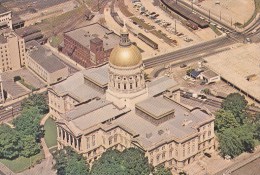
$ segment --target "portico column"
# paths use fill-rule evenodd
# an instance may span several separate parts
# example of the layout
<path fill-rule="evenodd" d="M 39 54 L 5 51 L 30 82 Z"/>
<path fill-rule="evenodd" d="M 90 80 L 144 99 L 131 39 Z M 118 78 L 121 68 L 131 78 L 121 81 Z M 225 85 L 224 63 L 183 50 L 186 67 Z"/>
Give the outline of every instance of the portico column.
<path fill-rule="evenodd" d="M 69 145 L 71 145 L 71 136 L 72 135 L 68 134 L 69 139 L 68 140 Z"/>

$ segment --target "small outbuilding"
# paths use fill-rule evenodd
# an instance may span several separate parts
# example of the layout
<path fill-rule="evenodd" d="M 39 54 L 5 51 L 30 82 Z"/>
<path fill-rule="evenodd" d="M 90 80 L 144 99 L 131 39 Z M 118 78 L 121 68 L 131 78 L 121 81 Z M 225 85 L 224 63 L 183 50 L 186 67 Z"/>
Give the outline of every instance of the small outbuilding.
<path fill-rule="evenodd" d="M 214 83 L 220 81 L 221 79 L 220 80 L 220 75 L 219 75 L 211 70 L 207 70 L 207 71 L 202 72 L 200 76 L 201 76 L 201 79 L 206 82 L 206 84 Z"/>

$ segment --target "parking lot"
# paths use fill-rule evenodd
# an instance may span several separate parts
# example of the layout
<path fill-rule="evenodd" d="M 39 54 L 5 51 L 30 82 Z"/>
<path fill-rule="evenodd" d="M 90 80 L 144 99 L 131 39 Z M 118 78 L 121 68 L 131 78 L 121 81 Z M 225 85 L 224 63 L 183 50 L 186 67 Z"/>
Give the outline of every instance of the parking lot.
<path fill-rule="evenodd" d="M 170 16 L 159 7 L 154 6 L 151 1 L 145 1 L 141 0 L 141 2 L 139 3 L 133 3 L 129 5 L 129 9 L 133 11 L 136 17 L 146 22 L 146 24 L 150 24 L 153 28 L 150 32 L 157 36 L 160 40 L 161 39 L 168 44 L 181 47 L 186 45 L 190 45 L 201 40 L 192 30 L 185 27 L 183 25 L 178 19 L 174 19 L 173 16 Z"/>

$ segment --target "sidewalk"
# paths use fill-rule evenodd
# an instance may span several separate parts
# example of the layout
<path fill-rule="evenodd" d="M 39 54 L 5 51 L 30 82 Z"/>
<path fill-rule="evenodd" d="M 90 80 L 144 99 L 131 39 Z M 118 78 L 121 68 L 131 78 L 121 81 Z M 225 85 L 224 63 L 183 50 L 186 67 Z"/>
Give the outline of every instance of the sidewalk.
<path fill-rule="evenodd" d="M 32 168 L 28 169 L 21 173 L 16 174 L 19 175 L 54 175 L 56 174 L 55 170 L 52 169 L 53 165 L 53 157 L 51 153 L 49 152 L 49 148 L 48 148 L 44 139 L 45 138 L 41 138 L 41 142 L 42 148 L 44 152 L 45 158 L 41 163 L 36 165 Z M 44 116 L 40 122 L 40 125 L 44 125 L 46 121 L 50 116 L 49 112 L 48 114 Z"/>
<path fill-rule="evenodd" d="M 41 142 L 45 156 L 45 158 L 51 157 L 52 156 L 50 152 L 49 153 L 49 148 L 48 148 L 44 139 L 44 138 L 45 137 L 41 138 Z M 49 113 L 43 117 L 40 123 L 41 126 L 45 126 L 44 125 L 46 121 L 50 116 L 50 113 Z"/>

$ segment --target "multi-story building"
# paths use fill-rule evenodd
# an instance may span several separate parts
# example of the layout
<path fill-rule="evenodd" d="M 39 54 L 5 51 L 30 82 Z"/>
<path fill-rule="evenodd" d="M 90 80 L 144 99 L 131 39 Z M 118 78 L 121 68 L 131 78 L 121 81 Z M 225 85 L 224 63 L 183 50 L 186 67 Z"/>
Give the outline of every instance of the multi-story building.
<path fill-rule="evenodd" d="M 57 138 L 59 150 L 65 146 L 69 146 L 75 149 L 78 153 L 82 153 L 90 164 L 97 159 L 109 148 L 121 150 L 131 147 L 137 147 L 144 151 L 151 164 L 155 166 L 160 165 L 164 165 L 180 172 L 185 166 L 204 155 L 205 152 L 209 153 L 214 150 L 214 116 L 210 113 L 198 108 L 188 109 L 180 103 L 180 93 L 178 83 L 173 79 L 164 76 L 153 80 L 149 83 L 145 82 L 143 64 L 141 54 L 138 49 L 129 41 L 127 28 L 123 28 L 121 32 L 121 38 L 119 46 L 116 46 L 111 53 L 108 65 L 84 70 L 75 74 L 64 81 L 49 88 L 49 100 L 50 112 L 56 121 L 58 134 Z"/>
<path fill-rule="evenodd" d="M 1 71 L 0 72 L 0 104 L 4 102 L 5 98 L 4 100 L 4 93 L 2 80 Z"/>
<path fill-rule="evenodd" d="M 11 11 L 1 5 L 0 6 L 0 30 L 3 29 L 8 28 L 12 29 L 12 18 Z"/>
<path fill-rule="evenodd" d="M 35 41 L 33 41 L 29 43 L 30 47 L 28 48 L 27 49 L 27 65 L 28 69 L 34 73 L 40 78 L 45 81 L 48 85 L 54 84 L 63 80 L 67 78 L 69 75 L 68 67 L 63 63 L 61 62 L 57 56 L 52 53 L 52 51 L 46 48 Z"/>
<path fill-rule="evenodd" d="M 19 69 L 23 66 L 25 66 L 26 60 L 25 50 L 25 46 L 24 39 L 23 39 L 18 36 L 17 36 L 15 32 L 8 30 L 6 30 L 1 32 L 0 35 L 0 70 L 3 72 L 14 70 L 18 70 Z"/>
<path fill-rule="evenodd" d="M 64 45 L 62 51 L 79 64 L 87 68 L 88 67 L 96 66 L 107 62 L 110 54 L 115 45 L 119 42 L 120 37 L 112 31 L 105 27 L 97 23 L 95 23 L 90 25 L 70 31 L 64 33 Z"/>

